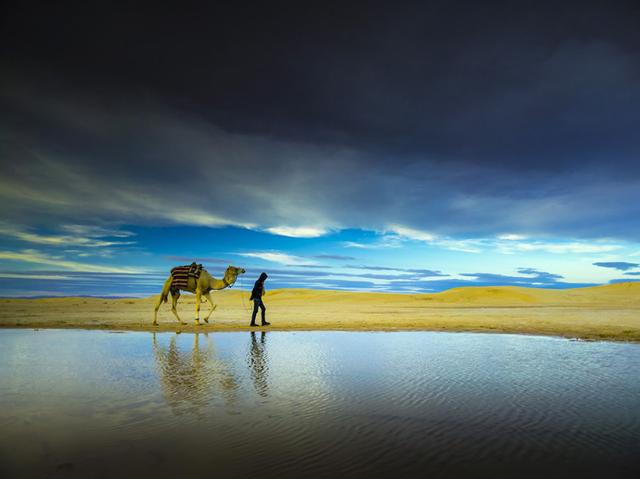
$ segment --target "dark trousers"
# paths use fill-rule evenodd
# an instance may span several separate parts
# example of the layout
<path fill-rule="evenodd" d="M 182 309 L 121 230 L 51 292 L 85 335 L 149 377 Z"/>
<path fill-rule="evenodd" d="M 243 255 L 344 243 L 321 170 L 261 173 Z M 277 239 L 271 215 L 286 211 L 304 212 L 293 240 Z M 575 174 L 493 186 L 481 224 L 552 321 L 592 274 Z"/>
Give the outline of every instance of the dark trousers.
<path fill-rule="evenodd" d="M 251 324 L 255 324 L 255 320 L 257 313 L 259 307 L 261 310 L 261 316 L 263 324 L 265 321 L 265 316 L 266 308 L 262 300 L 263 299 L 254 299 L 254 308 L 253 310 Z"/>

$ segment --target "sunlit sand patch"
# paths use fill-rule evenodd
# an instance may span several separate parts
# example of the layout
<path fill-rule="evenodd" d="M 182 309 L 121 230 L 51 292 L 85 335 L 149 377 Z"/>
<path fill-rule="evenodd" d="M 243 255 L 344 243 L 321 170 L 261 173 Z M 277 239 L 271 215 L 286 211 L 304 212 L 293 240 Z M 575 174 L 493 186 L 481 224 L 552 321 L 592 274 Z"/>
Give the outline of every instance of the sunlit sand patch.
<path fill-rule="evenodd" d="M 565 336 L 586 339 L 601 339 L 640 341 L 640 283 L 622 283 L 613 285 L 565 290 L 553 290 L 511 287 L 464 287 L 433 294 L 396 294 L 292 289 L 272 290 L 265 298 L 271 330 L 431 330 L 503 332 Z M 68 298 L 34 299 L 4 299 L 0 304 L 0 327 L 61 328 L 167 331 L 203 331 L 248 329 L 250 319 L 248 293 L 238 290 L 215 291 L 214 300 L 218 306 L 208 325 L 195 326 L 191 320 L 187 326 L 179 325 L 165 304 L 160 310 L 158 327 L 152 326 L 154 297 L 138 299 Z M 179 305 L 180 315 L 186 320 L 195 318 L 195 297 L 185 294 Z"/>

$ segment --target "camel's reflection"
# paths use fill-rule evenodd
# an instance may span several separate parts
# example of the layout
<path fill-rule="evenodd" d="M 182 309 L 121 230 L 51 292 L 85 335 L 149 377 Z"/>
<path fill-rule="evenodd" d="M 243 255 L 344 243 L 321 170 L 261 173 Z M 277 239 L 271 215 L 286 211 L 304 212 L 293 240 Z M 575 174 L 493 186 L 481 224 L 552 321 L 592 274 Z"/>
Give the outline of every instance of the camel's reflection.
<path fill-rule="evenodd" d="M 176 414 L 190 413 L 201 415 L 205 410 L 207 405 L 220 394 L 227 404 L 233 404 L 236 400 L 237 381 L 229 364 L 217 357 L 213 342 L 207 334 L 194 333 L 191 353 L 180 351 L 177 342 L 177 335 L 171 336 L 168 345 L 161 344 L 154 332 L 153 337 L 153 349 L 163 391 L 168 404 Z M 201 345 L 201 335 L 204 340 Z"/>
<path fill-rule="evenodd" d="M 264 397 L 268 396 L 268 371 L 269 373 L 268 357 L 266 351 L 266 332 L 261 331 L 259 342 L 256 336 L 256 332 L 251 331 L 251 341 L 247 361 L 249 367 L 251 379 L 258 394 Z"/>

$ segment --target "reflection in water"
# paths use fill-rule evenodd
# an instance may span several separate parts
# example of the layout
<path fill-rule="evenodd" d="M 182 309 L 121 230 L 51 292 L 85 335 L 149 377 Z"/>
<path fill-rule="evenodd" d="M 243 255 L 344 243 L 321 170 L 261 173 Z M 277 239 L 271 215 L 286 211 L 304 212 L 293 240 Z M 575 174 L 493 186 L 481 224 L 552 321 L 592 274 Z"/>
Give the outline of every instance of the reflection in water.
<path fill-rule="evenodd" d="M 216 357 L 213 341 L 208 334 L 204 333 L 204 345 L 200 346 L 200 333 L 194 334 L 191 352 L 180 352 L 177 343 L 177 334 L 170 338 L 168 347 L 162 345 L 158 340 L 157 336 L 153 332 L 153 347 L 157 370 L 160 374 L 160 379 L 167 402 L 175 414 L 190 413 L 201 415 L 214 396 L 217 386 L 228 403 L 233 403 L 236 398 L 237 381 L 227 364 Z"/>
<path fill-rule="evenodd" d="M 176 477 L 345 478 L 428 477 L 609 478 L 640 478 L 640 409 L 637 402 L 640 395 L 640 345 L 572 342 L 558 339 L 503 335 L 424 333 L 252 332 L 196 334 L 145 333 L 109 334 L 98 331 L 52 331 L 0 330 L 0 477 L 96 477 L 172 479 Z"/>
<path fill-rule="evenodd" d="M 269 368 L 268 361 L 268 357 L 266 351 L 266 332 L 262 331 L 260 334 L 260 341 L 257 340 L 256 333 L 252 331 L 251 333 L 251 342 L 247 362 L 249 366 L 251 379 L 258 394 L 263 397 L 268 397 L 268 372 Z"/>

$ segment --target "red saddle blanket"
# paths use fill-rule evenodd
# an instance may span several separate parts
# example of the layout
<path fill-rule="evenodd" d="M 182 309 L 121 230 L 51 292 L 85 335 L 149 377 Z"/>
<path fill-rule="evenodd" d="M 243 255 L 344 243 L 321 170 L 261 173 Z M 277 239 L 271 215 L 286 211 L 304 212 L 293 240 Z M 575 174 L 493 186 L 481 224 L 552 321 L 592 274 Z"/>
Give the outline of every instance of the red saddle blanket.
<path fill-rule="evenodd" d="M 171 290 L 187 289 L 188 279 L 192 277 L 197 280 L 199 277 L 203 268 L 202 269 L 202 264 L 196 264 L 195 262 L 190 265 L 180 266 L 174 267 L 171 271 L 172 282 L 171 285 Z"/>

